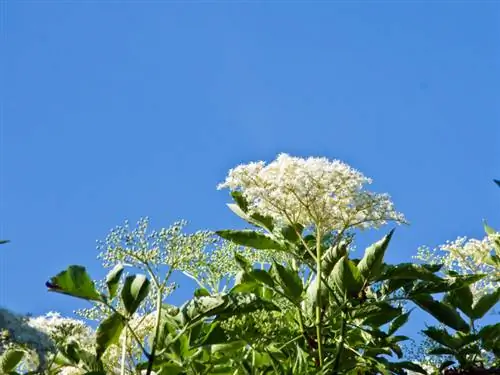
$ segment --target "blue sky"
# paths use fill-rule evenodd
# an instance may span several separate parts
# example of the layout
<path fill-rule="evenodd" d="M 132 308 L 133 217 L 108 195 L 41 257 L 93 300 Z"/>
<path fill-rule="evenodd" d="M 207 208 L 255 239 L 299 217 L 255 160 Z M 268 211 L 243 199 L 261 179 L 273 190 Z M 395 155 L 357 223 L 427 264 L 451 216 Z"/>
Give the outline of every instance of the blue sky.
<path fill-rule="evenodd" d="M 46 292 L 44 281 L 70 264 L 85 264 L 96 277 L 104 273 L 96 259 L 95 240 L 104 238 L 113 226 L 149 215 L 154 227 L 166 226 L 181 217 L 190 221 L 189 230 L 231 228 L 242 224 L 225 206 L 228 192 L 215 190 L 229 168 L 241 162 L 273 159 L 280 151 L 301 156 L 315 155 L 342 159 L 374 179 L 373 190 L 390 193 L 400 211 L 404 212 L 413 225 L 398 229 L 387 257 L 392 262 L 409 261 L 419 245 L 436 245 L 460 235 L 481 237 L 483 219 L 500 228 L 500 190 L 491 181 L 500 177 L 500 5 L 493 2 L 352 2 L 214 2 L 210 3 L 152 2 L 2 2 L 2 112 L 0 237 L 13 241 L 0 252 L 0 305 L 21 312 L 40 314 L 52 309 L 70 313 L 80 302 Z M 368 233 L 360 240 L 362 244 L 383 236 L 379 233 Z"/>

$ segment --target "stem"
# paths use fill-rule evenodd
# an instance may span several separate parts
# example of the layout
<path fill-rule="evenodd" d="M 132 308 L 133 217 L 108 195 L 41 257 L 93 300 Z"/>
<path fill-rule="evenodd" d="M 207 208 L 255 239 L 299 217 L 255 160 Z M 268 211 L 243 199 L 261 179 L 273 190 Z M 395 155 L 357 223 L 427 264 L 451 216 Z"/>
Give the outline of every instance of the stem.
<path fill-rule="evenodd" d="M 344 312 L 342 310 L 341 317 L 340 338 L 337 349 L 335 357 L 333 369 L 333 373 L 336 374 L 338 373 L 338 369 L 340 362 L 340 357 L 341 357 L 344 344 L 345 328 L 346 325 Z"/>
<path fill-rule="evenodd" d="M 151 350 L 151 354 L 149 357 L 148 362 L 148 366 L 146 371 L 146 375 L 151 375 L 152 370 L 155 357 L 157 344 L 158 340 L 160 325 L 161 316 L 162 300 L 162 287 L 157 290 L 156 310 L 155 331 Z"/>
<path fill-rule="evenodd" d="M 125 367 L 127 347 L 127 327 L 125 327 L 124 334 L 123 342 L 122 345 L 121 364 L 121 369 L 120 373 L 121 375 L 125 375 Z"/>
<path fill-rule="evenodd" d="M 321 273 L 321 231 L 319 225 L 317 225 L 316 232 L 316 265 L 317 279 L 316 304 L 316 319 L 315 323 L 316 327 L 317 340 L 318 348 L 319 366 L 320 370 L 323 366 L 323 353 L 321 331 L 321 278 L 322 280 Z"/>

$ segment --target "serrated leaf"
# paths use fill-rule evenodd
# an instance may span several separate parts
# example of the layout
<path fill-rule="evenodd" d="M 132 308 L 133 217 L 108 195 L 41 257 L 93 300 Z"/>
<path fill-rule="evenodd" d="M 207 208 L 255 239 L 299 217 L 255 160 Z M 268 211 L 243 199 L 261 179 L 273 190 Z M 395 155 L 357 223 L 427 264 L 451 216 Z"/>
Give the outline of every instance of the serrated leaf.
<path fill-rule="evenodd" d="M 459 309 L 466 314 L 469 318 L 473 318 L 473 311 L 472 307 L 473 301 L 473 296 L 469 286 L 468 285 L 463 287 L 456 289 L 450 292 L 444 297 L 444 301 Z"/>
<path fill-rule="evenodd" d="M 341 258 L 347 254 L 348 242 L 344 241 L 335 246 L 330 248 L 323 254 L 321 262 L 322 264 L 322 271 L 325 277 L 329 277 L 333 269 L 336 264 Z"/>
<path fill-rule="evenodd" d="M 500 288 L 495 291 L 491 293 L 483 295 L 474 305 L 472 309 L 473 315 L 472 313 L 474 319 L 480 319 L 498 303 L 500 299 Z"/>
<path fill-rule="evenodd" d="M 364 319 L 363 324 L 370 325 L 375 327 L 379 327 L 391 321 L 397 317 L 402 315 L 402 309 L 394 307 L 387 303 L 381 302 L 376 305 L 374 311 L 370 313 L 366 319 Z"/>
<path fill-rule="evenodd" d="M 377 279 L 377 281 L 388 280 L 415 280 L 434 281 L 438 282 L 443 280 L 434 273 L 434 269 L 429 269 L 426 265 L 422 265 L 410 263 L 402 263 L 395 266 L 386 266 L 385 270 L 382 273 Z"/>
<path fill-rule="evenodd" d="M 99 301 L 102 299 L 95 287 L 94 283 L 86 271 L 85 267 L 73 265 L 51 278 L 46 284 L 50 291 L 69 295 L 78 298 L 89 300 Z"/>
<path fill-rule="evenodd" d="M 469 325 L 465 322 L 457 311 L 453 308 L 447 304 L 436 301 L 429 295 L 420 295 L 412 297 L 413 302 L 418 306 L 429 313 L 434 317 L 440 322 L 450 327 L 459 331 L 467 332 L 471 331 Z"/>
<path fill-rule="evenodd" d="M 116 295 L 120 278 L 124 270 L 124 268 L 122 264 L 118 264 L 107 274 L 106 279 L 106 283 L 108 290 L 110 300 L 111 299 L 113 299 Z"/>
<path fill-rule="evenodd" d="M 456 353 L 453 349 L 442 347 L 438 347 L 430 350 L 427 353 L 431 355 L 455 355 Z"/>
<path fill-rule="evenodd" d="M 281 235 L 288 241 L 294 243 L 299 242 L 303 232 L 304 228 L 303 226 L 299 224 L 294 224 L 296 225 L 287 225 L 281 228 Z"/>
<path fill-rule="evenodd" d="M 404 369 L 419 373 L 426 375 L 427 375 L 427 372 L 420 366 L 414 363 L 407 361 L 401 361 L 403 362 L 389 363 L 391 369 Z"/>
<path fill-rule="evenodd" d="M 292 300 L 298 302 L 301 298 L 303 290 L 303 284 L 298 273 L 290 268 L 285 267 L 274 261 L 271 271 L 272 275 L 273 274 L 286 295 Z"/>
<path fill-rule="evenodd" d="M 422 331 L 425 335 L 429 337 L 433 340 L 442 345 L 448 348 L 454 349 L 458 349 L 461 345 L 461 340 L 450 335 L 445 329 L 441 329 L 434 327 L 430 327 Z"/>
<path fill-rule="evenodd" d="M 274 281 L 270 273 L 264 270 L 259 269 L 255 269 L 250 272 L 249 271 L 249 276 L 253 279 L 272 288 L 273 286 L 274 288 Z"/>
<path fill-rule="evenodd" d="M 101 322 L 96 332 L 96 354 L 98 359 L 100 359 L 110 345 L 118 342 L 119 338 L 124 327 L 123 317 L 117 313 L 113 313 Z"/>
<path fill-rule="evenodd" d="M 357 267 L 364 279 L 370 281 L 380 275 L 382 269 L 383 261 L 386 250 L 394 232 L 394 228 L 390 233 L 380 240 L 370 246 L 366 249 L 363 257 L 358 264 Z"/>
<path fill-rule="evenodd" d="M 409 318 L 411 311 L 411 310 L 397 317 L 390 325 L 388 331 L 388 335 L 392 335 L 400 328 L 405 324 L 406 324 Z"/>
<path fill-rule="evenodd" d="M 346 294 L 350 296 L 358 294 L 362 287 L 363 283 L 362 277 L 358 269 L 354 263 L 348 259 L 347 254 L 338 261 L 334 267 L 331 275 L 335 284 L 339 290 L 342 294 Z"/>
<path fill-rule="evenodd" d="M 133 275 L 126 277 L 124 285 L 122 289 L 121 297 L 126 311 L 131 316 L 134 314 L 142 302 L 148 294 L 150 289 L 150 282 L 145 275 L 140 274 L 138 275 Z"/>
<path fill-rule="evenodd" d="M 242 255 L 237 252 L 234 253 L 234 258 L 239 267 L 244 271 L 250 271 L 252 268 L 252 264 Z"/>
<path fill-rule="evenodd" d="M 236 244 L 262 250 L 284 250 L 284 247 L 278 242 L 274 240 L 270 237 L 264 234 L 250 230 L 223 230 L 214 232 L 222 238 L 230 241 Z"/>

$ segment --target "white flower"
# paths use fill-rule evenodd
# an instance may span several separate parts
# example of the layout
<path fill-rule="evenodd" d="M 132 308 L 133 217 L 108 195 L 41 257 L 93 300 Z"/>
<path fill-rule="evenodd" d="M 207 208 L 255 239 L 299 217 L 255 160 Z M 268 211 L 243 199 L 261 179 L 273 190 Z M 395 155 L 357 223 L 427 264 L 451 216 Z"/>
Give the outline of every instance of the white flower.
<path fill-rule="evenodd" d="M 27 323 L 28 325 L 50 337 L 55 343 L 59 343 L 71 341 L 76 341 L 82 347 L 89 347 L 93 345 L 93 341 L 94 333 L 92 329 L 86 325 L 83 321 L 75 319 L 62 317 L 58 312 L 49 312 L 46 315 L 28 319 Z"/>
<path fill-rule="evenodd" d="M 284 224 L 301 224 L 307 227 L 318 226 L 325 230 L 340 230 L 346 228 L 361 228 L 378 227 L 389 221 L 405 222 L 404 216 L 396 211 L 388 195 L 375 193 L 364 190 L 364 186 L 371 183 L 370 179 L 341 161 L 312 157 L 306 159 L 280 154 L 277 159 L 266 166 L 264 162 L 252 163 L 238 166 L 230 170 L 225 182 L 218 185 L 218 189 L 227 188 L 233 191 L 240 191 L 249 203 L 249 212 L 257 212 L 263 215 L 267 215 Z"/>
<path fill-rule="evenodd" d="M 500 269 L 491 264 L 485 262 L 487 258 L 491 255 L 494 248 L 493 242 L 496 235 L 489 235 L 480 240 L 472 238 L 460 237 L 453 241 L 448 241 L 444 244 L 432 250 L 426 247 L 419 248 L 415 258 L 428 263 L 435 264 L 443 264 L 444 270 L 448 270 L 457 272 L 462 275 L 473 274 L 482 274 L 486 275 L 483 279 L 471 285 L 471 289 L 476 300 L 486 293 L 491 292 L 500 287 L 500 283 L 497 281 L 500 277 Z"/>

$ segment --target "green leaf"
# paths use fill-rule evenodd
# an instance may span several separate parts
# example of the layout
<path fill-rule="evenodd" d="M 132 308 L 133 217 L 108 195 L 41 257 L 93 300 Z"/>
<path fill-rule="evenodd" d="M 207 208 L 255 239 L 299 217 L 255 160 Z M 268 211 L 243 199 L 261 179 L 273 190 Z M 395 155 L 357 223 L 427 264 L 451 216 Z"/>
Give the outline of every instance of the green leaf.
<path fill-rule="evenodd" d="M 373 244 L 366 249 L 363 257 L 359 263 L 358 263 L 357 267 L 364 279 L 370 281 L 376 277 L 380 275 L 382 269 L 383 261 L 386 250 L 394 232 L 394 228 L 390 233 L 377 242 Z"/>
<path fill-rule="evenodd" d="M 246 280 L 237 284 L 230 290 L 230 294 L 241 293 L 252 293 L 256 292 L 259 287 L 259 285 L 256 281 L 252 280 Z"/>
<path fill-rule="evenodd" d="M 341 258 L 347 254 L 348 243 L 347 241 L 343 241 L 336 246 L 331 247 L 324 253 L 321 260 L 322 266 L 322 271 L 325 277 L 329 277 L 333 269 L 336 264 Z"/>
<path fill-rule="evenodd" d="M 268 301 L 263 300 L 254 294 L 246 294 L 240 293 L 236 294 L 214 295 L 205 297 L 194 298 L 184 304 L 181 308 L 179 314 L 179 319 L 183 325 L 191 324 L 201 319 L 216 316 L 222 316 L 226 318 L 232 316 L 239 315 L 263 309 L 264 310 L 280 310 L 276 305 Z"/>
<path fill-rule="evenodd" d="M 264 270 L 259 269 L 255 269 L 250 272 L 249 271 L 249 276 L 253 279 L 272 288 L 274 287 L 274 280 L 270 274 L 270 273 Z"/>
<path fill-rule="evenodd" d="M 136 275 L 127 276 L 125 280 L 121 295 L 124 305 L 125 309 L 130 316 L 132 316 L 149 293 L 150 287 L 150 283 L 145 275 L 140 274 Z"/>
<path fill-rule="evenodd" d="M 108 290 L 109 294 L 109 298 L 112 299 L 116 296 L 117 291 L 120 278 L 124 270 L 124 269 L 123 265 L 119 264 L 118 264 L 107 274 L 106 279 L 106 283 Z"/>
<path fill-rule="evenodd" d="M 285 250 L 283 246 L 278 242 L 274 240 L 270 237 L 264 234 L 250 230 L 223 230 L 214 232 L 222 238 L 230 241 L 236 244 L 262 250 Z"/>
<path fill-rule="evenodd" d="M 246 199 L 244 198 L 242 193 L 238 191 L 231 191 L 231 193 L 230 193 L 233 199 L 241 210 L 245 213 L 248 211 L 248 203 Z"/>
<path fill-rule="evenodd" d="M 399 316 L 390 324 L 388 332 L 389 335 L 392 335 L 400 328 L 405 324 L 406 324 L 409 318 L 410 314 L 412 310 L 409 311 Z"/>
<path fill-rule="evenodd" d="M 486 223 L 486 221 L 484 221 L 484 224 L 483 222 L 485 232 L 489 235 L 493 235 L 497 233 L 497 231 L 495 230 Z"/>
<path fill-rule="evenodd" d="M 239 350 L 246 346 L 246 342 L 242 340 L 237 340 L 239 341 L 234 341 L 226 343 L 218 344 L 211 345 L 211 351 L 212 353 L 223 352 L 225 353 L 234 351 Z"/>
<path fill-rule="evenodd" d="M 203 288 L 199 288 L 195 290 L 194 295 L 196 297 L 210 296 L 210 292 L 207 289 Z"/>
<path fill-rule="evenodd" d="M 242 255 L 237 252 L 234 252 L 234 258 L 239 267 L 244 271 L 250 271 L 252 268 L 252 264 Z"/>
<path fill-rule="evenodd" d="M 51 278 L 46 284 L 50 291 L 69 295 L 71 296 L 88 300 L 100 301 L 103 300 L 95 288 L 94 283 L 86 271 L 85 267 L 73 265 Z"/>
<path fill-rule="evenodd" d="M 478 319 L 482 318 L 485 314 L 497 304 L 500 299 L 500 288 L 495 291 L 491 293 L 483 295 L 474 305 L 472 309 L 473 311 L 473 318 Z"/>
<path fill-rule="evenodd" d="M 466 314 L 469 318 L 473 318 L 473 311 L 472 307 L 473 301 L 473 296 L 469 286 L 468 285 L 463 287 L 456 289 L 450 292 L 444 297 L 444 301 L 459 309 Z"/>
<path fill-rule="evenodd" d="M 426 335 L 438 343 L 448 348 L 454 349 L 458 349 L 461 345 L 462 341 L 458 338 L 454 337 L 448 333 L 445 329 L 439 329 L 434 327 L 430 327 L 425 330 L 421 331 Z"/>
<path fill-rule="evenodd" d="M 428 351 L 427 353 L 431 355 L 454 355 L 456 354 L 455 350 L 449 348 L 441 347 L 437 347 Z"/>
<path fill-rule="evenodd" d="M 439 368 L 439 373 L 442 373 L 443 371 L 444 370 L 455 363 L 455 361 L 451 360 L 447 360 L 442 363 L 441 364 Z"/>
<path fill-rule="evenodd" d="M 440 322 L 456 330 L 465 332 L 469 332 L 470 328 L 468 324 L 464 321 L 458 312 L 453 308 L 447 304 L 441 302 L 435 301 L 430 295 L 426 295 L 425 294 L 412 297 L 413 302 L 421 308 L 429 313 L 434 317 Z"/>
<path fill-rule="evenodd" d="M 1 373 L 6 374 L 10 373 L 10 372 L 14 371 L 21 361 L 24 356 L 24 351 L 16 349 L 7 349 L 0 357 L 0 367 Z"/>
<path fill-rule="evenodd" d="M 392 306 L 386 302 L 379 302 L 371 305 L 367 311 L 367 318 L 362 322 L 366 325 L 370 325 L 375 327 L 379 327 L 391 321 L 397 317 L 402 316 L 402 308 L 397 308 Z"/>
<path fill-rule="evenodd" d="M 101 322 L 96 332 L 96 355 L 99 360 L 105 352 L 108 347 L 114 343 L 118 342 L 120 335 L 124 327 L 123 317 L 117 313 L 113 313 Z"/>
<path fill-rule="evenodd" d="M 443 280 L 438 276 L 434 272 L 424 265 L 415 264 L 411 263 L 402 263 L 395 266 L 391 266 L 387 265 L 381 275 L 377 279 L 377 281 L 388 280 L 415 280 L 436 281 L 438 282 Z"/>
<path fill-rule="evenodd" d="M 334 267 L 331 275 L 335 284 L 342 294 L 346 294 L 350 296 L 358 294 L 362 287 L 363 283 L 362 277 L 358 269 L 354 263 L 348 259 L 347 254 L 338 261 Z"/>
<path fill-rule="evenodd" d="M 303 284 L 301 279 L 297 272 L 290 268 L 286 268 L 278 263 L 274 262 L 270 272 L 274 277 L 282 288 L 285 294 L 292 300 L 296 302 L 300 301 L 302 295 L 303 289 Z"/>
<path fill-rule="evenodd" d="M 296 243 L 299 242 L 303 232 L 304 228 L 301 224 L 296 224 L 294 225 L 287 225 L 281 228 L 281 235 L 288 241 L 292 243 Z"/>
<path fill-rule="evenodd" d="M 415 295 L 418 294 L 433 294 L 437 293 L 450 292 L 454 290 L 459 289 L 472 284 L 482 279 L 486 275 L 481 275 L 459 275 L 451 277 L 437 281 L 426 282 L 422 281 L 417 283 L 409 293 Z"/>
<path fill-rule="evenodd" d="M 274 228 L 273 220 L 271 217 L 262 215 L 257 213 L 249 214 L 248 209 L 248 203 L 241 193 L 242 192 L 234 191 L 231 194 L 236 204 L 228 204 L 228 207 L 237 215 L 249 223 L 266 229 L 270 232 L 272 232 Z"/>
<path fill-rule="evenodd" d="M 407 361 L 403 361 L 401 362 L 393 363 L 389 363 L 389 367 L 392 369 L 404 369 L 419 373 L 426 375 L 427 375 L 427 372 L 420 366 L 414 363 Z"/>
<path fill-rule="evenodd" d="M 10 242 L 10 240 L 0 240 L 0 244 L 5 244 Z"/>

